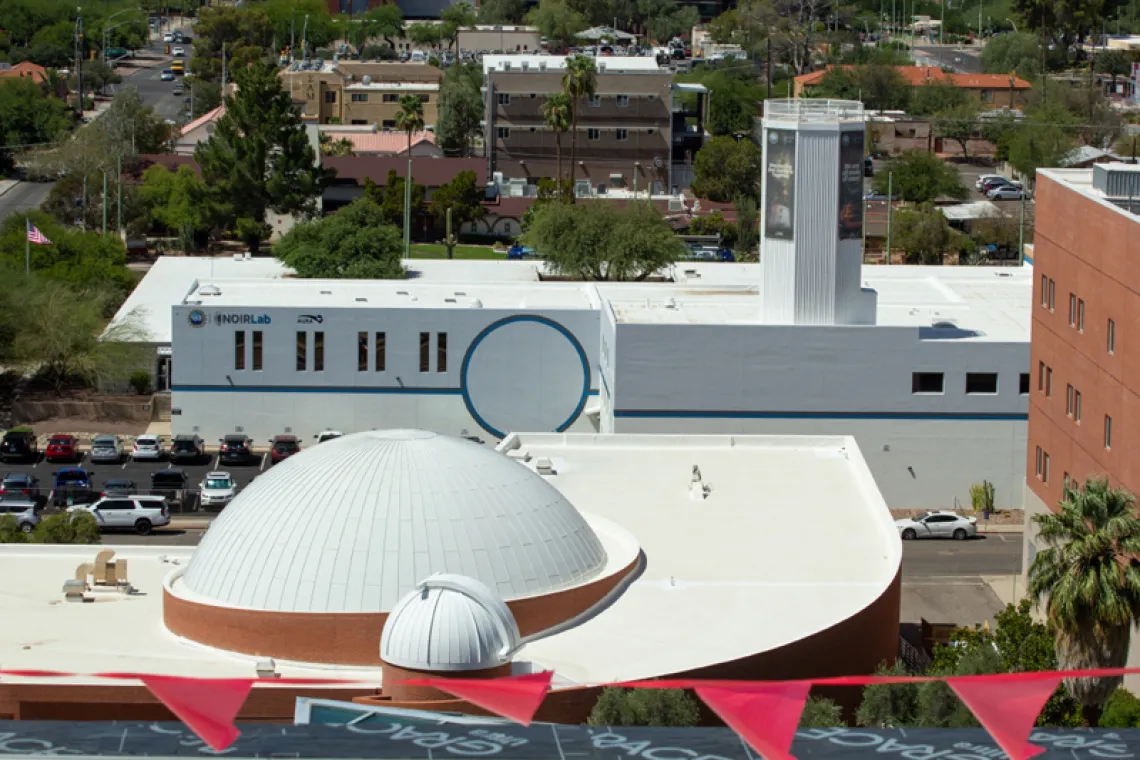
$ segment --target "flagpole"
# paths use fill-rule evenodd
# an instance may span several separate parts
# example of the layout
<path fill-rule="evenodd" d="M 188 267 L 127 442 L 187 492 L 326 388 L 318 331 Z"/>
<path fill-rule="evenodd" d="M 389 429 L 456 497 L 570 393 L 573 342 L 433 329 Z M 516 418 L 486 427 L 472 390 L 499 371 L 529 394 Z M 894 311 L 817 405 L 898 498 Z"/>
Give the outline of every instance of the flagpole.
<path fill-rule="evenodd" d="M 103 174 L 103 186 L 102 209 L 103 214 L 102 223 L 102 234 L 105 235 L 107 231 L 107 176 L 105 171 Z"/>
<path fill-rule="evenodd" d="M 26 215 L 26 276 L 30 277 L 30 244 L 31 240 L 30 231 L 30 217 Z"/>

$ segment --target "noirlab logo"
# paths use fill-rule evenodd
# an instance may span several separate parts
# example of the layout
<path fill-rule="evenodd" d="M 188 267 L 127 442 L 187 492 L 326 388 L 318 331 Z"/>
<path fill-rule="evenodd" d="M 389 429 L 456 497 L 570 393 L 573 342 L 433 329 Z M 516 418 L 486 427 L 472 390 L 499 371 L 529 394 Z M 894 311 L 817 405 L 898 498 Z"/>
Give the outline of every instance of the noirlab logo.
<path fill-rule="evenodd" d="M 298 324 L 323 324 L 323 316 L 318 314 L 300 314 L 297 320 Z"/>
<path fill-rule="evenodd" d="M 204 326 L 209 320 L 203 311 L 196 309 L 190 312 L 187 316 L 188 323 L 193 327 L 198 328 Z"/>
<path fill-rule="evenodd" d="M 215 318 L 218 325 L 240 325 L 245 324 L 266 325 L 271 322 L 271 317 L 267 314 L 258 315 L 240 314 L 234 314 L 218 313 Z"/>

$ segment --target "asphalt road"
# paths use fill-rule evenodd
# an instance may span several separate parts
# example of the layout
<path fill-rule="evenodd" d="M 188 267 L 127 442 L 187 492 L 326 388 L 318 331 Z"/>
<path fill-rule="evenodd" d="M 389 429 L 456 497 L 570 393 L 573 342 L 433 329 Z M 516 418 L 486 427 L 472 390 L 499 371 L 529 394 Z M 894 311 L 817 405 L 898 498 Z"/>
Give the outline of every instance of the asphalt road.
<path fill-rule="evenodd" d="M 920 540 L 904 542 L 903 563 L 903 582 L 914 579 L 933 579 L 937 578 L 958 579 L 969 577 L 1011 575 L 1020 573 L 1022 562 L 1022 533 L 993 533 L 971 540 L 964 541 L 942 540 Z"/>
<path fill-rule="evenodd" d="M 980 57 L 980 48 L 974 47 L 964 47 L 952 45 L 919 45 L 911 49 L 918 65 L 939 66 L 949 66 L 959 72 L 976 74 L 983 72 Z"/>
<path fill-rule="evenodd" d="M 138 67 L 131 70 L 124 68 L 120 70 L 123 76 L 123 84 L 129 84 L 138 88 L 143 103 L 152 107 L 161 119 L 182 122 L 181 113 L 185 99 L 189 94 L 188 90 L 183 96 L 175 96 L 172 92 L 174 85 L 181 77 L 173 81 L 161 81 L 161 71 L 168 66 L 173 57 L 165 54 L 166 43 L 161 42 L 162 36 L 157 35 L 158 42 L 146 48 L 144 56 L 138 60 Z M 185 50 L 184 60 L 188 62 L 192 52 L 192 42 L 181 45 Z M 184 33 L 192 34 L 190 26 L 180 28 Z M 172 27 L 170 31 L 177 31 L 180 27 Z"/>
<path fill-rule="evenodd" d="M 21 213 L 38 208 L 47 197 L 55 183 L 18 182 L 0 197 L 0 218 L 6 218 L 9 214 Z"/>

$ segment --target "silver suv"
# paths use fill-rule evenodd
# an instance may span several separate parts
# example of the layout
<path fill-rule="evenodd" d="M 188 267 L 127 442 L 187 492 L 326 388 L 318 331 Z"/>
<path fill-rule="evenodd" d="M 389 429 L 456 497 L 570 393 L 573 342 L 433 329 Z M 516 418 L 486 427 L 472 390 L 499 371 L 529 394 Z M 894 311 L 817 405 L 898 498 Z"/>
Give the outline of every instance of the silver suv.
<path fill-rule="evenodd" d="M 29 501 L 0 501 L 0 516 L 7 515 L 14 517 L 21 531 L 26 534 L 32 533 L 40 520 L 36 503 Z"/>
<path fill-rule="evenodd" d="M 132 529 L 140 535 L 150 534 L 152 528 L 168 525 L 170 521 L 165 499 L 161 496 L 143 495 L 106 496 L 93 503 L 73 507 L 68 511 L 86 510 L 95 517 L 101 530 L 116 529 Z"/>

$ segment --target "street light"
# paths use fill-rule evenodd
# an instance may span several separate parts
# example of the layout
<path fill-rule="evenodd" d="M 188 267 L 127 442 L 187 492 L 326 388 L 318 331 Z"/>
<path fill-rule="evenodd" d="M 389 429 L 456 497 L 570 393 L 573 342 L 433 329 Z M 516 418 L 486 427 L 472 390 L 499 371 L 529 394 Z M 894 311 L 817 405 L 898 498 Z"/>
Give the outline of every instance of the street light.
<path fill-rule="evenodd" d="M 108 34 L 111 29 L 133 22 L 126 21 L 113 25 L 107 25 L 114 17 L 123 13 L 136 12 L 142 12 L 142 8 L 128 8 L 112 14 L 105 19 L 102 39 L 103 43 L 102 48 L 102 55 L 103 63 L 106 64 L 106 51 L 108 44 Z"/>

